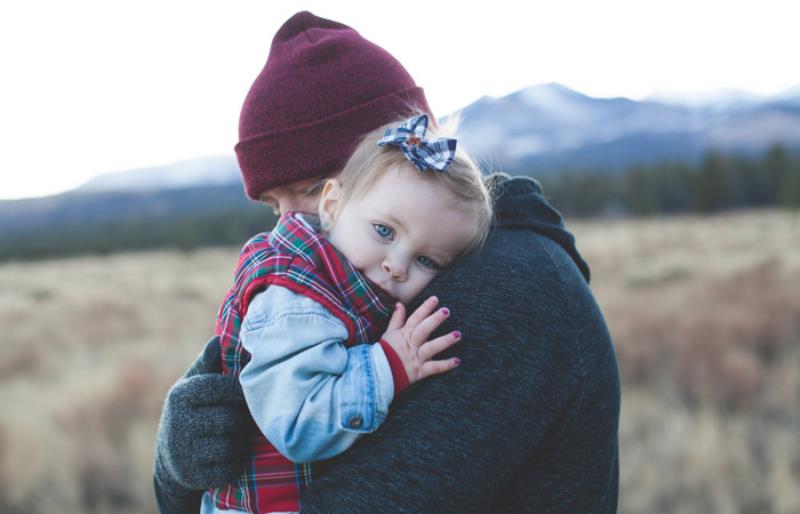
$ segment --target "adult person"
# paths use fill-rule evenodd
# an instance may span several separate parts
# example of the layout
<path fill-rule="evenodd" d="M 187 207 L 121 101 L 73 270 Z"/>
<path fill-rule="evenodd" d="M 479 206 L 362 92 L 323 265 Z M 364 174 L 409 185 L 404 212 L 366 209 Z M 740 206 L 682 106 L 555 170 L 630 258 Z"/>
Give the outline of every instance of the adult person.
<path fill-rule="evenodd" d="M 383 426 L 341 456 L 326 463 L 326 470 L 303 490 L 302 512 L 616 512 L 618 485 L 618 454 L 619 380 L 613 348 L 604 321 L 588 287 L 589 272 L 559 214 L 545 200 L 536 181 L 497 175 L 491 180 L 495 196 L 496 225 L 482 252 L 472 255 L 435 279 L 419 298 L 435 295 L 452 310 L 451 321 L 442 325 L 441 334 L 458 326 L 464 339 L 441 357 L 459 356 L 460 368 L 416 385 L 399 397 Z M 344 25 L 301 12 L 278 30 L 268 62 L 245 100 L 237 152 L 241 167 L 262 167 L 261 180 L 245 184 L 249 196 L 266 201 L 281 210 L 316 211 L 319 177 L 336 175 L 357 137 L 414 105 L 429 113 L 423 92 L 394 58 Z M 228 482 L 240 473 L 242 460 L 231 459 L 243 445 L 240 430 L 248 419 L 237 380 L 219 375 L 219 347 L 213 338 L 195 364 L 168 394 L 159 431 L 154 478 L 157 500 L 162 513 L 198 512 L 203 489 Z M 287 146 L 281 134 L 306 132 L 307 147 Z M 299 94 L 298 89 L 317 91 L 317 98 Z M 263 131 L 271 123 L 278 123 L 279 130 Z M 320 159 L 313 155 L 321 139 Z"/>

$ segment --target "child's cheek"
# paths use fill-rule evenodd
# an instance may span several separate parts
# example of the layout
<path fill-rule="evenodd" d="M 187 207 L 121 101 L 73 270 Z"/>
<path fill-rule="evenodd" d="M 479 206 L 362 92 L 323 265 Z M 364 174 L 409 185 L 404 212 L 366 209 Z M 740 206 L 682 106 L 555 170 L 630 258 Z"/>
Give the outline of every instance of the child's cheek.
<path fill-rule="evenodd" d="M 418 275 L 412 278 L 406 283 L 406 287 L 402 294 L 408 298 L 403 303 L 408 303 L 419 295 L 430 282 L 432 278 L 431 276 L 425 276 Z"/>

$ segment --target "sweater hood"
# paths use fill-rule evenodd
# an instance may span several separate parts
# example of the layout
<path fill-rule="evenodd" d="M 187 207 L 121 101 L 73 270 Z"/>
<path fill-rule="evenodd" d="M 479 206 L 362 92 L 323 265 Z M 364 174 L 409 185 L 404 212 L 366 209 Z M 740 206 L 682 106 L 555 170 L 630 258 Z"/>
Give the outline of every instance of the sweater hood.
<path fill-rule="evenodd" d="M 488 184 L 493 194 L 496 226 L 502 228 L 526 229 L 549 238 L 561 246 L 568 254 L 577 266 L 588 284 L 590 280 L 590 272 L 589 267 L 576 248 L 574 236 L 565 228 L 562 215 L 548 203 L 544 196 L 540 184 L 534 179 L 527 177 L 512 177 L 503 173 L 498 173 L 491 176 L 488 180 Z"/>

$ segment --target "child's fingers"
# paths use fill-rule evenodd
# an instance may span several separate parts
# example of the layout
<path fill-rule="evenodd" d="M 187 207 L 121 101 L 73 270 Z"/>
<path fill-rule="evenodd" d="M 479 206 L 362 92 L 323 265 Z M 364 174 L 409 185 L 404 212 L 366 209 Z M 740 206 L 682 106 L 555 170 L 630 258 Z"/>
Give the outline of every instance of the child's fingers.
<path fill-rule="evenodd" d="M 436 307 L 438 303 L 438 298 L 435 296 L 431 296 L 426 300 L 411 314 L 406 322 L 406 325 L 413 329 L 417 325 L 430 315 Z"/>
<path fill-rule="evenodd" d="M 431 333 L 435 330 L 449 317 L 450 313 L 447 308 L 440 308 L 428 316 L 415 327 L 413 329 L 411 340 L 414 345 L 422 345 L 427 341 Z"/>
<path fill-rule="evenodd" d="M 403 304 L 399 302 L 397 302 L 394 310 L 390 319 L 387 330 L 399 329 L 403 327 L 405 320 L 405 308 Z"/>
<path fill-rule="evenodd" d="M 453 370 L 460 365 L 461 361 L 457 358 L 449 358 L 451 359 L 439 360 L 431 360 L 424 363 L 422 367 L 420 379 L 423 379 L 438 374 Z"/>
<path fill-rule="evenodd" d="M 431 359 L 436 355 L 453 345 L 461 339 L 461 335 L 459 331 L 454 331 L 434 339 L 423 344 L 419 347 L 418 354 L 419 358 L 423 361 L 427 361 Z"/>

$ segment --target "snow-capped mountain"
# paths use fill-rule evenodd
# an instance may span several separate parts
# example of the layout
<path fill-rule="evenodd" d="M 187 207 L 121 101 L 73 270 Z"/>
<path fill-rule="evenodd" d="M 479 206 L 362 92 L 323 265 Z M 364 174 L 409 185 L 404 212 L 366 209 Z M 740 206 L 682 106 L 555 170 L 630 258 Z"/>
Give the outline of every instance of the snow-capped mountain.
<path fill-rule="evenodd" d="M 78 192 L 91 193 L 114 191 L 146 191 L 176 189 L 199 186 L 211 186 L 237 183 L 240 179 L 240 175 L 238 165 L 233 155 L 200 158 L 159 166 L 107 173 L 99 175 L 77 188 Z"/>
<path fill-rule="evenodd" d="M 690 97 L 662 94 L 638 102 L 624 98 L 593 98 L 554 83 L 534 86 L 501 98 L 485 97 L 461 110 L 462 124 L 460 134 L 463 144 L 490 168 L 537 173 L 546 173 L 569 167 L 620 169 L 636 162 L 650 162 L 664 159 L 695 160 L 706 150 L 712 148 L 745 153 L 762 151 L 772 144 L 800 145 L 800 86 L 773 97 L 761 97 L 738 91 L 728 91 Z"/>
<path fill-rule="evenodd" d="M 757 104 L 761 102 L 764 98 L 743 90 L 733 89 L 723 89 L 719 90 L 693 93 L 685 93 L 674 91 L 665 90 L 655 92 L 644 100 L 675 105 L 680 105 L 695 108 L 706 108 L 723 109 L 740 106 L 745 106 Z"/>

